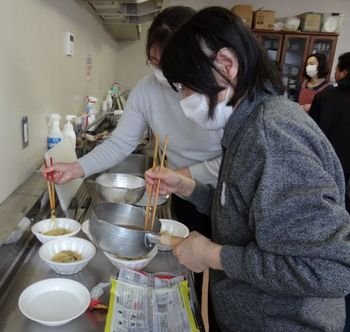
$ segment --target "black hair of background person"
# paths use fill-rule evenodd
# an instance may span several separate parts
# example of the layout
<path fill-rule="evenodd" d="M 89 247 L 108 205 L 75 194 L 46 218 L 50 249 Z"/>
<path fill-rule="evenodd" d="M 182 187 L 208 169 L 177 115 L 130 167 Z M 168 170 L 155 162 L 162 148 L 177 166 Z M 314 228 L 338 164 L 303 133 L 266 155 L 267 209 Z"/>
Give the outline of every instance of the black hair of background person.
<path fill-rule="evenodd" d="M 338 59 L 338 63 L 337 66 L 340 71 L 342 71 L 346 70 L 347 71 L 347 75 L 342 79 L 350 79 L 350 52 L 346 52 L 346 53 L 341 54 Z"/>
<path fill-rule="evenodd" d="M 174 83 L 180 83 L 194 91 L 209 96 L 209 117 L 212 117 L 217 100 L 217 93 L 225 88 L 217 84 L 214 75 L 215 68 L 214 59 L 217 52 L 223 48 L 227 48 L 234 52 L 238 60 L 237 84 L 234 88 L 234 94 L 228 105 L 235 106 L 242 97 L 247 95 L 250 101 L 254 98 L 256 89 L 270 93 L 284 94 L 284 87 L 276 67 L 268 57 L 264 48 L 259 44 L 251 31 L 247 29 L 241 19 L 224 8 L 220 7 L 208 7 L 195 15 L 195 23 L 191 18 L 174 34 L 164 50 L 160 65 L 163 73 L 175 89 Z M 216 20 L 214 21 L 211 13 L 214 9 Z M 201 67 L 197 63 L 206 64 Z M 209 17 L 211 24 L 207 24 Z"/>
<path fill-rule="evenodd" d="M 157 46 L 162 52 L 164 46 L 177 28 L 181 25 L 188 19 L 193 16 L 196 12 L 193 8 L 185 6 L 173 6 L 163 9 L 156 17 L 153 21 L 148 31 L 146 45 L 146 55 L 148 60 L 150 60 L 150 51 L 153 46 Z"/>
<path fill-rule="evenodd" d="M 327 58 L 325 54 L 321 53 L 314 53 L 316 54 L 312 54 L 308 55 L 304 64 L 304 77 L 308 77 L 306 73 L 306 68 L 308 59 L 312 57 L 314 57 L 317 59 L 318 63 L 318 75 L 317 73 L 318 78 L 326 78 L 326 77 L 329 73 L 329 66 Z"/>

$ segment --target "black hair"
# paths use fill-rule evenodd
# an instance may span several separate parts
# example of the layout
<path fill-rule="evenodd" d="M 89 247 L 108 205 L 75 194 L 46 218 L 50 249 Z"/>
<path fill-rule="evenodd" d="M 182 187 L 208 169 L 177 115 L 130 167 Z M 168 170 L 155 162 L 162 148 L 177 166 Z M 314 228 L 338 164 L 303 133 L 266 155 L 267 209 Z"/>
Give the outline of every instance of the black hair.
<path fill-rule="evenodd" d="M 317 73 L 318 78 L 324 78 L 328 75 L 329 71 L 329 67 L 327 57 L 325 54 L 321 53 L 314 53 L 316 54 L 311 54 L 307 57 L 304 68 L 304 76 L 307 77 L 306 71 L 306 67 L 308 59 L 312 57 L 314 57 L 317 59 L 318 63 L 318 68 L 317 66 L 318 71 L 318 75 Z"/>
<path fill-rule="evenodd" d="M 150 50 L 153 46 L 157 46 L 162 51 L 165 45 L 176 29 L 180 27 L 183 23 L 195 14 L 196 12 L 193 8 L 185 6 L 171 6 L 173 7 L 168 7 L 163 10 L 156 16 L 151 25 L 148 31 L 146 46 L 146 55 L 148 60 L 150 60 Z"/>
<path fill-rule="evenodd" d="M 346 70 L 347 71 L 347 75 L 343 78 L 350 78 L 350 52 L 348 52 L 341 54 L 338 58 L 338 62 L 337 66 L 340 71 Z"/>
<path fill-rule="evenodd" d="M 218 92 L 224 89 L 215 79 L 214 72 L 218 71 L 214 65 L 213 60 L 220 49 L 227 48 L 234 53 L 237 58 L 238 63 L 237 84 L 234 88 L 234 94 L 228 104 L 233 106 L 245 96 L 252 100 L 257 90 L 264 91 L 271 94 L 275 93 L 283 94 L 284 87 L 276 67 L 268 57 L 265 50 L 260 46 L 255 37 L 239 17 L 223 7 L 209 7 L 200 11 L 187 21 L 171 38 L 164 49 L 160 65 L 162 70 L 172 87 L 176 90 L 174 83 L 180 83 L 194 91 L 209 96 L 209 117 L 212 117 L 217 100 Z"/>

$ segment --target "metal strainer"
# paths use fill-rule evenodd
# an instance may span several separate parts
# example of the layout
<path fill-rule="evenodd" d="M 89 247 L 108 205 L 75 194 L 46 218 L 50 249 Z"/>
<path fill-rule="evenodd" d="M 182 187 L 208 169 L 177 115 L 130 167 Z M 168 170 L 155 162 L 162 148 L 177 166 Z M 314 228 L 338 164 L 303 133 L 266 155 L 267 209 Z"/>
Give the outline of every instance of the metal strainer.
<path fill-rule="evenodd" d="M 96 178 L 96 188 L 99 195 L 102 199 L 109 202 L 120 203 L 126 203 L 131 204 L 136 202 L 140 200 L 144 194 L 145 190 L 145 182 L 143 178 L 134 175 L 117 173 L 117 174 L 108 173 L 110 174 L 102 174 Z"/>

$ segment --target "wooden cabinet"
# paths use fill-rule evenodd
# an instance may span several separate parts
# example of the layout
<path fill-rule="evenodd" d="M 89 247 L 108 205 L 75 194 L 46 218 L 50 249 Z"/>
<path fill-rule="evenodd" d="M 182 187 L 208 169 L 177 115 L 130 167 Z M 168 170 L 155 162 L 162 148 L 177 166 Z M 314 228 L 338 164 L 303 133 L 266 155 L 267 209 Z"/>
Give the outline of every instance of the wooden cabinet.
<path fill-rule="evenodd" d="M 298 84 L 302 81 L 304 72 L 304 66 L 307 56 L 314 53 L 324 53 L 328 59 L 330 69 L 332 68 L 336 46 L 338 34 L 330 33 L 314 33 L 296 32 L 282 31 L 260 30 L 254 30 L 258 40 L 267 51 L 269 57 L 276 62 L 281 70 L 282 79 L 284 83 L 287 86 L 289 95 L 293 100 Z M 330 73 L 328 77 L 329 80 Z"/>

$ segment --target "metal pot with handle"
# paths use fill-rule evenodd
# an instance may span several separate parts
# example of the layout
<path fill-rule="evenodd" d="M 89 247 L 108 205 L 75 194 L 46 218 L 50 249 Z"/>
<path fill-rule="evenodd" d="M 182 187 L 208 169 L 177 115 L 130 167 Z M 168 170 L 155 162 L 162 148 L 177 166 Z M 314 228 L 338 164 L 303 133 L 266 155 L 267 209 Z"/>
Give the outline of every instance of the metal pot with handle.
<path fill-rule="evenodd" d="M 122 257 L 133 258 L 145 257 L 151 251 L 154 246 L 162 237 L 156 234 L 160 232 L 161 224 L 158 218 L 155 219 L 153 232 L 144 231 L 145 210 L 141 208 L 132 205 L 120 203 L 100 202 L 93 206 L 89 222 L 89 227 L 91 235 L 93 241 L 100 249 Z"/>

